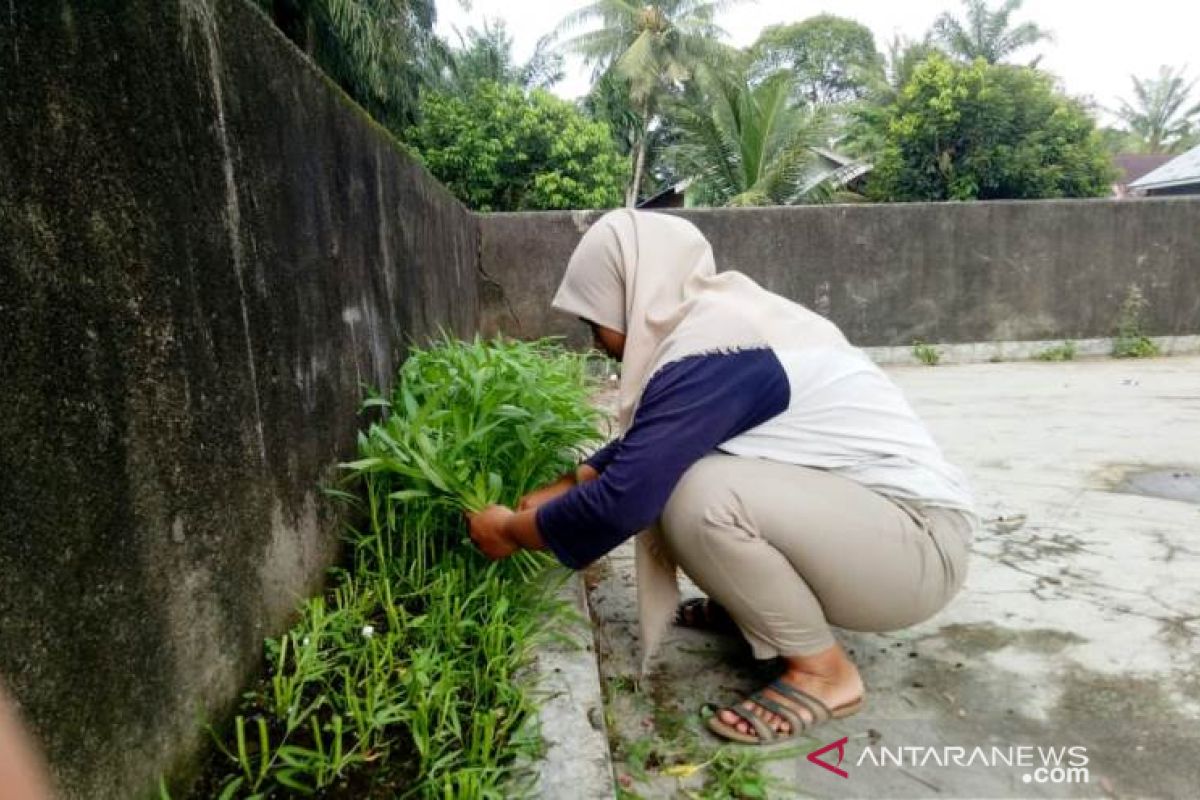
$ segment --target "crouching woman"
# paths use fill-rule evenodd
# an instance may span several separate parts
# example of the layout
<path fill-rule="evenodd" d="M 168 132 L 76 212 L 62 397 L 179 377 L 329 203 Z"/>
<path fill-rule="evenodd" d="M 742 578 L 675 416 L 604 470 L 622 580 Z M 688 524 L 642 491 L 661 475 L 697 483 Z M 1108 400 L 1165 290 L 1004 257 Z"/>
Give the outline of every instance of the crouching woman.
<path fill-rule="evenodd" d="M 714 734 L 751 745 L 795 737 L 826 720 L 851 715 L 863 705 L 864 687 L 858 669 L 830 631 L 830 625 L 857 631 L 889 632 L 926 620 L 946 605 L 962 586 L 977 519 L 963 477 L 945 458 L 898 388 L 828 320 L 761 287 L 737 271 L 717 273 L 710 245 L 692 224 L 672 216 L 623 210 L 606 214 L 587 231 L 571 258 L 552 306 L 589 324 L 600 348 L 622 361 L 618 419 L 622 434 L 570 475 L 525 497 L 517 511 L 494 505 L 470 518 L 472 539 L 487 556 L 500 559 L 521 548 L 550 549 L 567 567 L 582 568 L 637 533 L 637 582 L 643 653 L 648 658 L 669 623 L 740 631 L 759 659 L 781 658 L 785 666 L 779 679 L 708 719 Z M 679 605 L 675 568 L 681 568 L 708 596 Z"/>

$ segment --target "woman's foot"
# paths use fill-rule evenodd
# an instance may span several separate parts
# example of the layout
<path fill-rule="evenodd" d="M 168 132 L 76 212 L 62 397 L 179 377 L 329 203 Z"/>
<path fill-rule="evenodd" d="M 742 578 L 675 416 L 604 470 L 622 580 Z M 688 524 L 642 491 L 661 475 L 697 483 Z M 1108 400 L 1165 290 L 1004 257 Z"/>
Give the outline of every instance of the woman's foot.
<path fill-rule="evenodd" d="M 725 609 L 715 601 L 706 597 L 697 597 L 681 602 L 677 609 L 675 617 L 675 624 L 681 627 L 702 630 L 731 635 L 739 633 L 739 629 Z"/>
<path fill-rule="evenodd" d="M 840 718 L 855 713 L 861 705 L 864 689 L 858 670 L 839 645 L 835 645 L 813 656 L 788 657 L 786 670 L 775 683 L 751 695 L 738 706 L 743 713 L 755 716 L 771 736 L 763 737 L 758 727 L 731 708 L 720 709 L 713 719 L 718 725 L 710 725 L 717 734 L 749 743 L 765 743 L 771 739 L 788 738 L 830 718 Z M 740 737 L 729 737 L 735 731 Z"/>

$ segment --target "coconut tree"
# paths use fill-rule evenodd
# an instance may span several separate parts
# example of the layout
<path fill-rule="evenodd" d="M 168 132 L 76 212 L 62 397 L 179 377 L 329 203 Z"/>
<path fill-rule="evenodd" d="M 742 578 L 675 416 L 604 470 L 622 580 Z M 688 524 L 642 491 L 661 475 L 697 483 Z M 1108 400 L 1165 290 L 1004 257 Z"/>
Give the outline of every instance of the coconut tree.
<path fill-rule="evenodd" d="M 465 34 L 456 30 L 458 45 L 452 48 L 444 70 L 445 90 L 467 94 L 478 84 L 485 81 L 501 84 L 513 84 L 525 89 L 549 88 L 564 77 L 563 56 L 551 50 L 550 36 L 545 36 L 539 39 L 529 60 L 523 63 L 516 62 L 513 52 L 513 40 L 503 19 L 485 19 L 482 28 L 468 27 Z"/>
<path fill-rule="evenodd" d="M 433 32 L 436 15 L 435 0 L 256 0 L 284 33 L 303 50 L 334 80 L 374 116 L 397 131 L 415 120 L 420 87 L 435 77 L 445 57 L 444 49 Z"/>
<path fill-rule="evenodd" d="M 999 63 L 1017 51 L 1053 38 L 1050 32 L 1028 21 L 1012 27 L 1011 18 L 1022 6 L 1024 0 L 1005 0 L 993 11 L 984 0 L 962 0 L 967 12 L 963 21 L 948 12 L 941 15 L 934 22 L 932 37 L 951 54 L 970 61 L 980 57 L 992 64 Z"/>
<path fill-rule="evenodd" d="M 610 72 L 625 84 L 637 123 L 633 133 L 631 179 L 626 196 L 626 205 L 635 206 L 646 167 L 647 142 L 653 120 L 665 96 L 680 89 L 694 73 L 697 66 L 720 56 L 722 52 L 719 42 L 725 33 L 715 24 L 714 15 L 737 0 L 596 0 L 565 17 L 556 32 L 560 37 L 586 27 L 563 42 L 564 48 L 582 57 L 592 68 L 596 80 Z"/>
<path fill-rule="evenodd" d="M 1180 152 L 1195 143 L 1195 137 L 1200 131 L 1200 103 L 1189 105 L 1195 81 L 1187 81 L 1183 69 L 1161 66 L 1157 77 L 1141 79 L 1131 75 L 1134 91 L 1133 100 L 1123 100 L 1116 114 L 1125 124 L 1141 152 L 1171 154 Z"/>
<path fill-rule="evenodd" d="M 751 83 L 743 71 L 719 71 L 703 67 L 682 97 L 673 103 L 670 116 L 677 133 L 669 155 L 675 173 L 692 181 L 689 191 L 703 204 L 738 206 L 773 205 L 823 201 L 831 195 L 830 175 L 820 171 L 812 148 L 826 144 L 831 129 L 827 114 L 822 108 L 793 104 L 796 76 L 788 71 L 779 72 L 757 83 Z"/>

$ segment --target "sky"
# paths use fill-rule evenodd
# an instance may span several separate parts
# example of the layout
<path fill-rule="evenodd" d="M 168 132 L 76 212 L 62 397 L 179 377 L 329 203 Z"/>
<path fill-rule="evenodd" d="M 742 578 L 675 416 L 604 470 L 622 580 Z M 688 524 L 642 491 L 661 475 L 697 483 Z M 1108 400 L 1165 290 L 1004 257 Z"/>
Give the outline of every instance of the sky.
<path fill-rule="evenodd" d="M 1020 52 L 1015 60 L 1022 63 L 1042 54 L 1041 68 L 1058 75 L 1067 93 L 1094 99 L 1103 108 L 1117 107 L 1119 98 L 1131 96 L 1130 75 L 1153 76 L 1162 64 L 1186 66 L 1190 77 L 1200 77 L 1200 3 L 1195 0 L 1121 0 L 1027 0 L 1014 18 L 1017 22 L 1032 21 L 1054 33 L 1055 41 Z M 961 0 L 759 0 L 738 5 L 717 19 L 735 46 L 746 46 L 768 25 L 798 21 L 824 12 L 857 20 L 871 29 L 881 50 L 896 34 L 919 39 L 942 11 L 962 12 Z M 480 27 L 484 18 L 505 20 L 518 58 L 527 58 L 539 37 L 551 31 L 568 11 L 587 4 L 580 0 L 472 0 L 469 12 L 456 0 L 438 0 L 438 31 L 454 40 L 454 28 Z M 588 91 L 590 72 L 576 61 L 568 61 L 566 78 L 552 90 L 563 97 L 574 98 Z"/>

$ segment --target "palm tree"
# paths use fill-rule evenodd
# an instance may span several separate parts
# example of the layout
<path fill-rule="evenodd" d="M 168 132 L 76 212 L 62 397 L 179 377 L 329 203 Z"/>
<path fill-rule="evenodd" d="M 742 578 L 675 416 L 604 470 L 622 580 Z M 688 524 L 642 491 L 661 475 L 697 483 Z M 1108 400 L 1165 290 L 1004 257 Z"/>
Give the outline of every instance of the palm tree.
<path fill-rule="evenodd" d="M 676 141 L 669 154 L 677 175 L 693 181 L 689 190 L 704 205 L 752 206 L 818 202 L 831 196 L 829 177 L 818 170 L 813 149 L 826 143 L 830 128 L 825 110 L 793 104 L 796 77 L 790 72 L 779 72 L 753 85 L 741 70 L 722 73 L 703 67 L 682 97 L 673 104 L 671 118 L 676 128 Z"/>
<path fill-rule="evenodd" d="M 513 42 L 503 19 L 485 20 L 482 30 L 469 26 L 465 34 L 456 30 L 459 46 L 450 51 L 444 77 L 447 90 L 466 94 L 477 84 L 487 81 L 502 84 L 514 84 L 526 89 L 548 88 L 562 79 L 564 74 L 562 55 L 550 50 L 550 37 L 540 38 L 530 59 L 523 64 L 515 62 L 513 51 Z"/>
<path fill-rule="evenodd" d="M 1187 82 L 1184 70 L 1161 66 L 1157 78 L 1140 79 L 1131 75 L 1134 88 L 1134 101 L 1121 100 L 1121 108 L 1114 113 L 1123 121 L 1142 152 L 1170 154 L 1180 152 L 1193 143 L 1193 137 L 1200 132 L 1200 103 L 1189 107 L 1190 97 L 1195 81 Z"/>
<path fill-rule="evenodd" d="M 952 54 L 970 61 L 980 57 L 992 64 L 998 63 L 1017 51 L 1041 42 L 1053 40 L 1052 34 L 1029 21 L 1010 28 L 1010 18 L 1023 5 L 1023 0 L 1006 0 L 994 11 L 989 8 L 984 0 L 962 0 L 967 9 L 965 22 L 956 18 L 948 12 L 941 15 L 935 20 L 931 36 Z"/>
<path fill-rule="evenodd" d="M 445 57 L 444 49 L 433 32 L 436 10 L 434 0 L 256 0 L 281 30 L 351 96 L 381 122 L 398 131 L 415 120 L 420 87 L 434 78 Z"/>
<path fill-rule="evenodd" d="M 626 195 L 627 206 L 636 205 L 646 164 L 647 141 L 653 119 L 664 96 L 671 91 L 679 89 L 693 74 L 696 66 L 719 55 L 721 51 L 719 40 L 725 34 L 714 22 L 715 14 L 737 0 L 595 0 L 565 18 L 558 27 L 559 35 L 596 22 L 597 27 L 576 35 L 563 43 L 565 48 L 581 56 L 593 69 L 597 79 L 610 72 L 626 84 L 637 122 L 634 132 L 632 176 Z"/>

